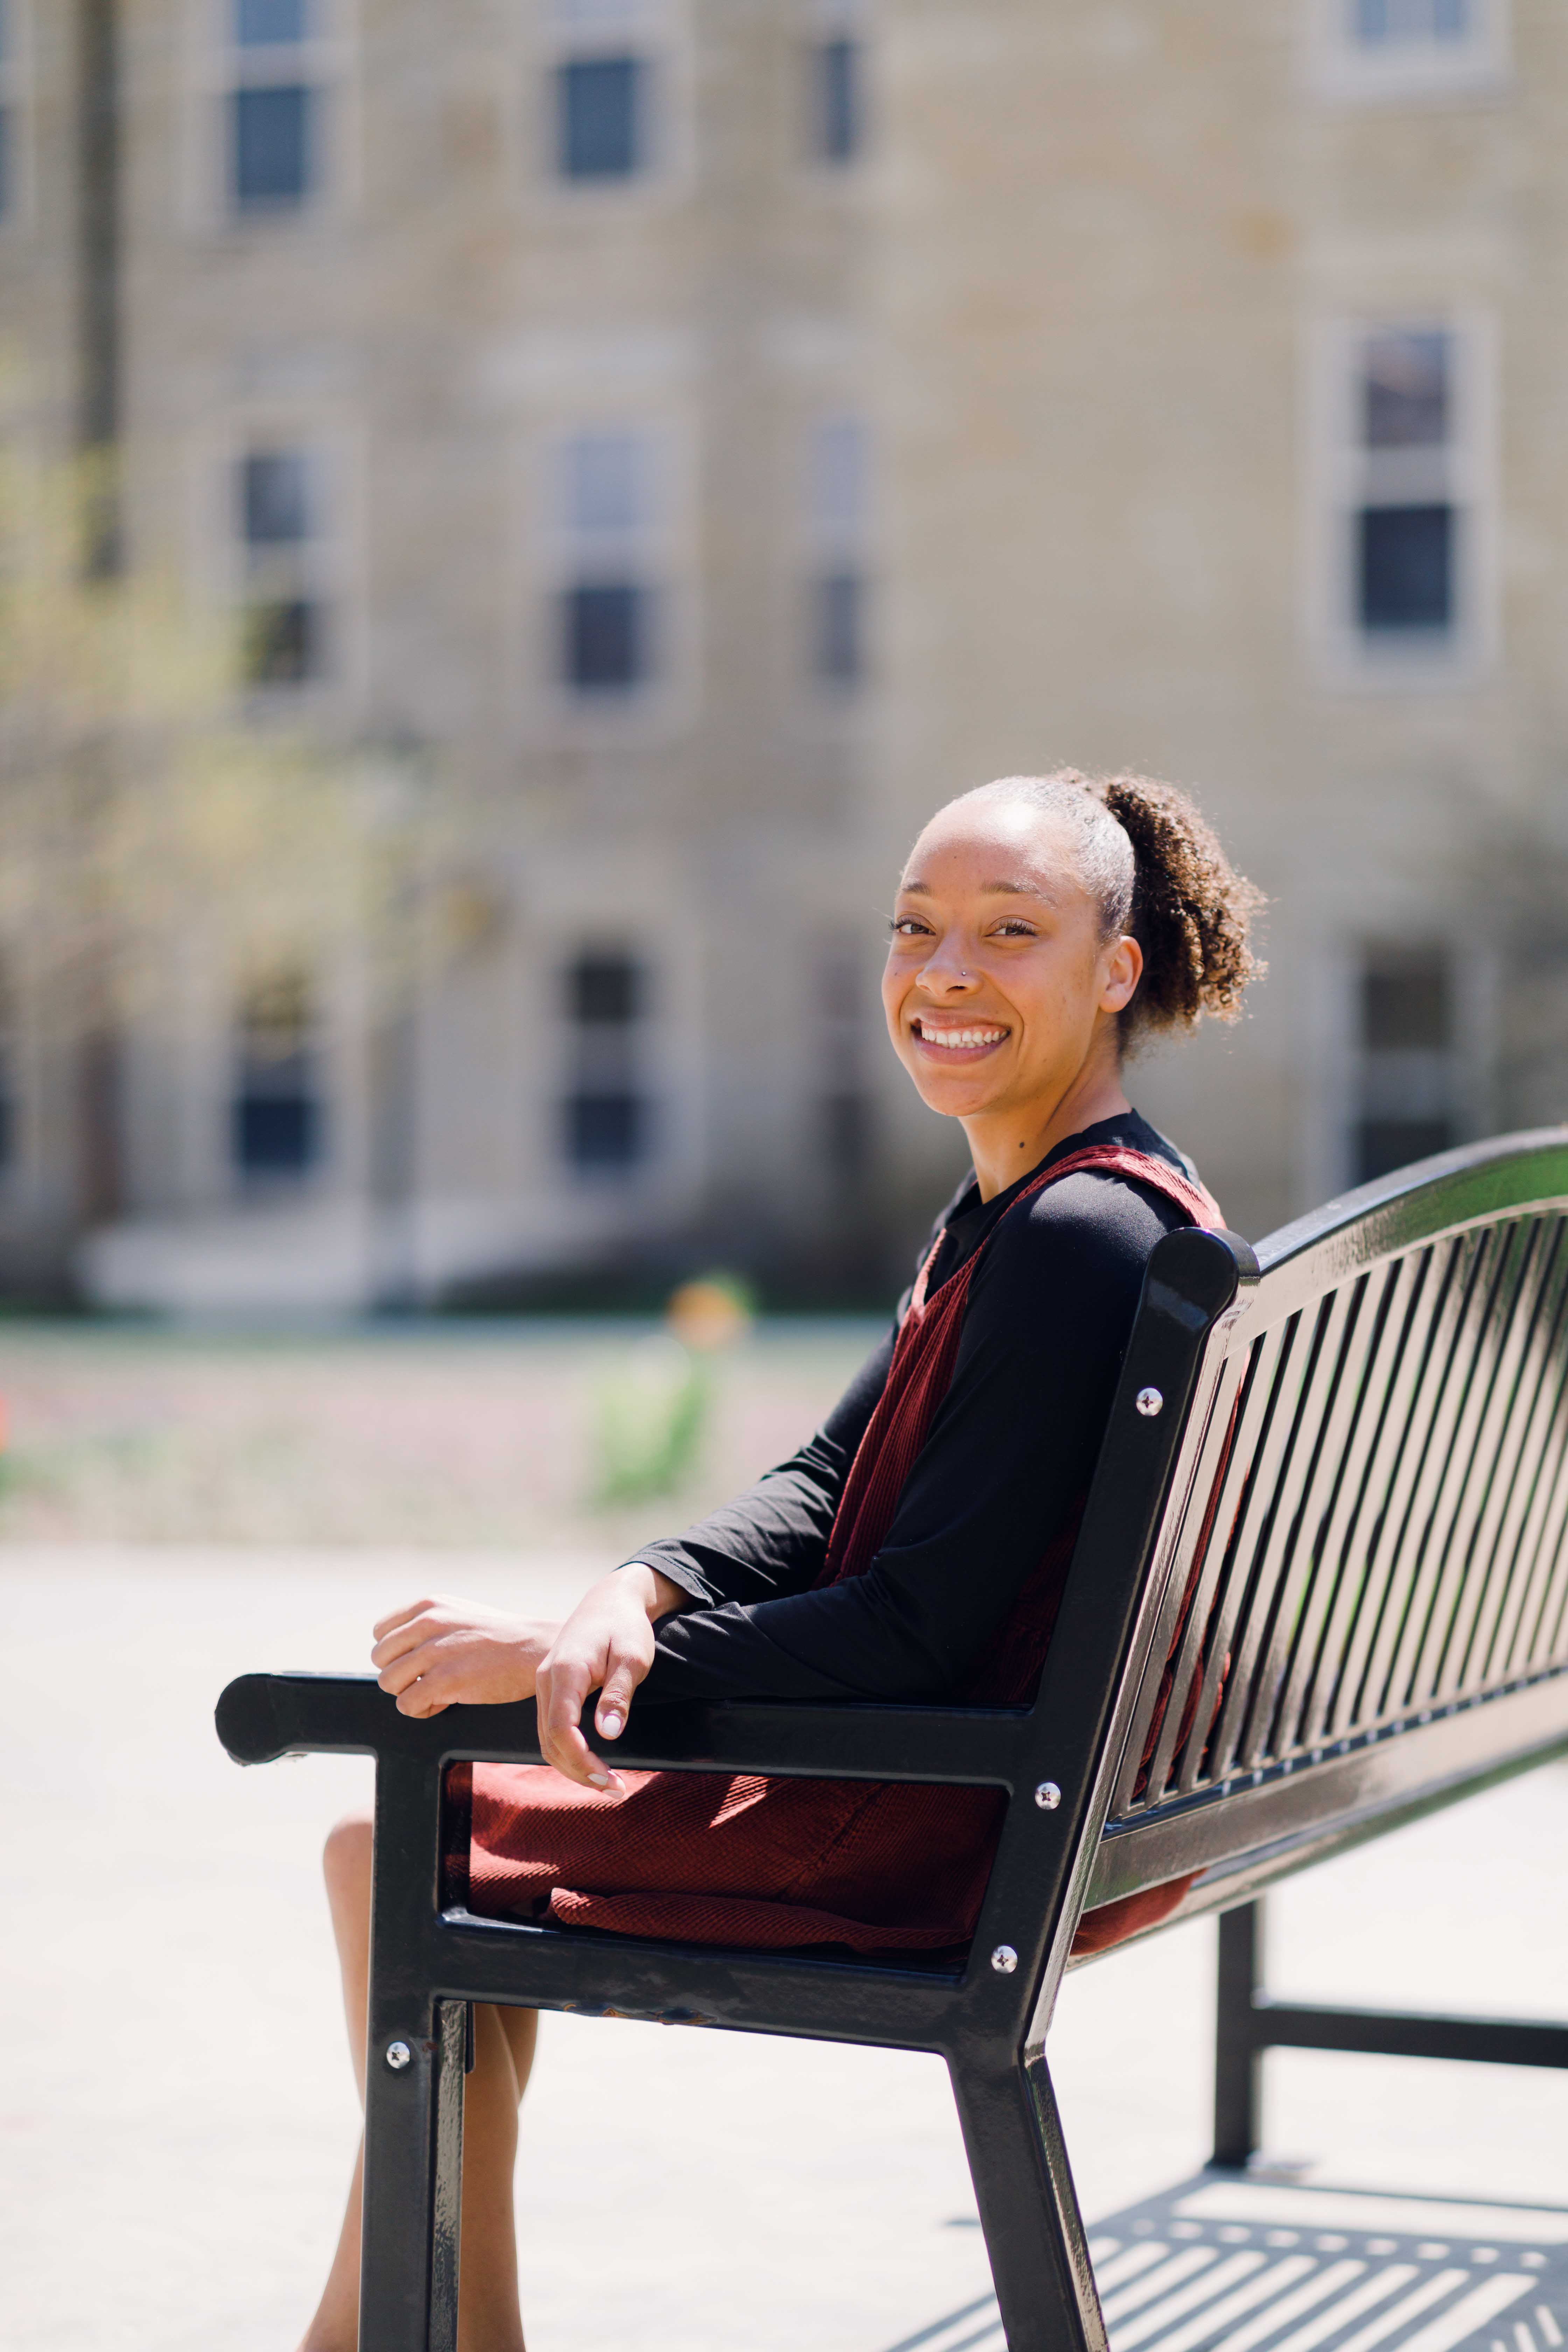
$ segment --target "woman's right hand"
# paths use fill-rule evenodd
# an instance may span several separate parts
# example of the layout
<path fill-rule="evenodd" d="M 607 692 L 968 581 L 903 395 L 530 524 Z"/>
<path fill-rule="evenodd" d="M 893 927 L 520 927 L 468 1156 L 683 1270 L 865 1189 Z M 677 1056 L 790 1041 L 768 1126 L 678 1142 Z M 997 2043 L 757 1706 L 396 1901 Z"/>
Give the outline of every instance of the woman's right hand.
<path fill-rule="evenodd" d="M 477 1603 L 443 1596 L 422 1599 L 377 1621 L 372 1656 L 382 1689 L 395 1696 L 399 1711 L 413 1717 L 428 1717 L 455 1704 L 508 1704 L 534 1696 L 537 1669 L 555 1642 L 561 1627 L 552 1622 L 514 1615 Z"/>

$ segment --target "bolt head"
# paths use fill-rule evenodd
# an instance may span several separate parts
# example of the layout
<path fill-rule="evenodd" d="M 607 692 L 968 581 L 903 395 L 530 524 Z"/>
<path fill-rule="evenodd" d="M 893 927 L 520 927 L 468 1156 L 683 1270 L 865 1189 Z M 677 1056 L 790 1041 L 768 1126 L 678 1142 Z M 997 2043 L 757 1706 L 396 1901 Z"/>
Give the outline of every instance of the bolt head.
<path fill-rule="evenodd" d="M 1051 1811 L 1058 1809 L 1061 1801 L 1061 1791 L 1058 1784 L 1047 1780 L 1037 1785 L 1034 1793 L 1036 1805 L 1043 1810 Z"/>
<path fill-rule="evenodd" d="M 1146 1386 L 1138 1392 L 1135 1401 L 1136 1410 L 1143 1417 L 1152 1418 L 1156 1416 L 1162 1412 L 1164 1401 L 1162 1392 L 1155 1387 Z"/>
<path fill-rule="evenodd" d="M 1001 1974 L 1009 1975 L 1016 1971 L 1018 1962 L 1016 1951 L 1011 1946 L 1000 1945 L 991 1954 L 991 1965 L 993 1969 Z"/>
<path fill-rule="evenodd" d="M 412 2052 L 409 2045 L 402 2040 L 395 2040 L 388 2046 L 385 2053 L 385 2063 L 392 2071 L 400 2072 L 407 2068 L 412 2061 Z"/>

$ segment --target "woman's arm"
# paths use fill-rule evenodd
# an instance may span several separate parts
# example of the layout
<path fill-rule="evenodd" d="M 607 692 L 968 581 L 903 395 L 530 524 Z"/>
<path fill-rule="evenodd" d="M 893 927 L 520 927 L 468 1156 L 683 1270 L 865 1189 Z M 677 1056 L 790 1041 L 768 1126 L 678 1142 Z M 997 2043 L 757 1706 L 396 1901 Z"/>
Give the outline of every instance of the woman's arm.
<path fill-rule="evenodd" d="M 842 1484 L 886 1378 L 891 1334 L 868 1358 L 817 1434 L 788 1462 L 765 1474 L 751 1490 L 677 1538 L 662 1538 L 590 1589 L 563 1623 L 544 1622 L 444 1596 L 424 1598 L 378 1622 L 372 1656 L 382 1684 L 406 1714 L 426 1717 L 455 1704 L 505 1704 L 538 1695 L 541 1750 L 566 1776 L 586 1786 L 612 1785 L 578 1728 L 587 1695 L 600 1691 L 595 1719 L 602 1737 L 618 1737 L 634 1692 L 654 1659 L 653 1624 L 692 1603 L 760 1598 L 805 1590 L 821 1568 Z"/>
<path fill-rule="evenodd" d="M 865 1363 L 817 1434 L 788 1462 L 769 1472 L 744 1494 L 676 1538 L 658 1539 L 621 1569 L 595 1584 L 573 1613 L 537 1670 L 540 1738 L 543 1757 L 571 1780 L 602 1789 L 616 1784 L 582 1737 L 580 1723 L 587 1696 L 597 1688 L 595 1725 L 603 1738 L 619 1737 L 634 1694 L 655 1661 L 654 1624 L 697 1602 L 729 1604 L 805 1590 L 821 1568 L 844 1480 L 885 1381 L 893 1340 L 890 1333 Z"/>
<path fill-rule="evenodd" d="M 952 1686 L 996 1628 L 1091 1477 L 1150 1249 L 1178 1217 L 1162 1200 L 1120 1181 L 1089 1173 L 1062 1180 L 997 1233 L 973 1278 L 955 1370 L 879 1555 L 864 1576 L 785 1598 L 681 1612 L 660 1632 L 645 1694 L 650 1698 L 753 1695 L 797 1698 L 924 1697 Z"/>
<path fill-rule="evenodd" d="M 658 1538 L 639 1549 L 637 1559 L 657 1569 L 689 1598 L 705 1607 L 763 1601 L 808 1589 L 821 1570 L 842 1489 L 864 1432 L 885 1384 L 893 1347 L 891 1328 L 858 1371 L 819 1430 L 793 1457 L 765 1473 L 751 1488 L 675 1537 Z"/>

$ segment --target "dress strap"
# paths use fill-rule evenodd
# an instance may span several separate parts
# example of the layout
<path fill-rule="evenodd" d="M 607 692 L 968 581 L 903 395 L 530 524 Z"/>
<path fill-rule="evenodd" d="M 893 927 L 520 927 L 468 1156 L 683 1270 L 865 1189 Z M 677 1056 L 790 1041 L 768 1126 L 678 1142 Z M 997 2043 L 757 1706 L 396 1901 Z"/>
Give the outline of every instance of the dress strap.
<path fill-rule="evenodd" d="M 910 1306 L 899 1328 L 888 1377 L 850 1467 L 837 1507 L 818 1586 L 864 1572 L 882 1543 L 919 1449 L 951 1380 L 970 1281 L 1004 1217 L 961 1267 L 931 1292 L 928 1280 L 946 1231 L 939 1233 L 919 1271 Z M 1212 1196 L 1174 1168 L 1152 1155 L 1119 1146 L 1091 1144 L 1041 1171 L 1009 1206 L 1007 1216 L 1041 1189 L 1082 1168 L 1096 1168 L 1138 1180 L 1172 1201 L 1194 1225 L 1218 1226 L 1224 1222 Z"/>
<path fill-rule="evenodd" d="M 1223 1213 L 1208 1190 L 1158 1157 L 1126 1146 L 1095 1145 L 1086 1147 L 1040 1172 L 1007 1208 L 1008 1216 L 1042 1189 L 1067 1175 L 1089 1167 L 1131 1178 L 1158 1192 L 1184 1211 L 1194 1226 L 1214 1230 L 1224 1226 Z M 926 1307 L 930 1276 L 946 1235 L 945 1226 L 940 1230 L 919 1269 L 904 1321 L 921 1318 Z M 994 1228 L 981 1249 L 994 1237 Z"/>

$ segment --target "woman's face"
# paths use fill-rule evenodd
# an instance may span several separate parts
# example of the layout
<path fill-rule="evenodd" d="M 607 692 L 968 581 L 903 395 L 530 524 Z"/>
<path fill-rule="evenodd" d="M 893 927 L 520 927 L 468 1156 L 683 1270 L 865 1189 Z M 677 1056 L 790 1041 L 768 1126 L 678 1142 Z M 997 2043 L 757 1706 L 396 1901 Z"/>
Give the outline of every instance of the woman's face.
<path fill-rule="evenodd" d="M 911 854 L 898 891 L 882 993 L 890 1036 L 922 1099 L 935 1111 L 960 1118 L 1018 1114 L 1026 1119 L 1060 1100 L 1099 1046 L 1114 1049 L 1114 1018 L 1131 999 L 1142 969 L 1142 952 L 1130 938 L 1101 939 L 1099 909 L 1083 885 L 1069 833 L 1059 822 L 1024 803 L 956 803 L 931 821 Z"/>

